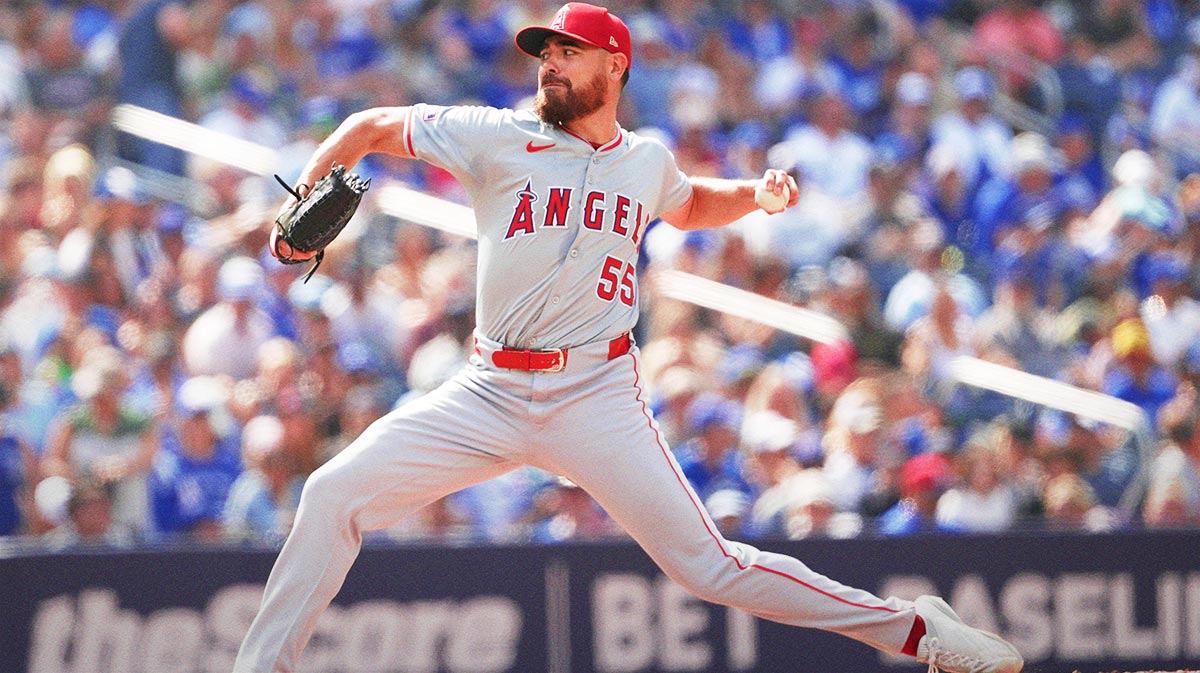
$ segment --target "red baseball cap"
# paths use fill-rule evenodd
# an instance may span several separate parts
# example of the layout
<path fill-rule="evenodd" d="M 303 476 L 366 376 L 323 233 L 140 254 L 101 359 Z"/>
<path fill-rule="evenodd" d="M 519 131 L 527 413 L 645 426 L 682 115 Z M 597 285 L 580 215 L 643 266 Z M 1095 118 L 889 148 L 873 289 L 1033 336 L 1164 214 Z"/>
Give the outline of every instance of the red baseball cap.
<path fill-rule="evenodd" d="M 565 36 L 610 52 L 624 54 L 632 63 L 631 42 L 629 29 L 620 18 L 610 13 L 606 8 L 579 2 L 570 2 L 561 7 L 555 15 L 549 27 L 530 26 L 516 33 L 515 42 L 520 49 L 531 56 L 539 56 L 547 38 L 553 35 Z"/>

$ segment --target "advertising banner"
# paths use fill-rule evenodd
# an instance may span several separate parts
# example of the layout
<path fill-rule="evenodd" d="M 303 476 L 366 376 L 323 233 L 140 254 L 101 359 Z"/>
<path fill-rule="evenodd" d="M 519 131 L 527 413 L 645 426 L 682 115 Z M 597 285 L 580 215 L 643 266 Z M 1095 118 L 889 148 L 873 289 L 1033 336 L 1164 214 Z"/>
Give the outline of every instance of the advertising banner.
<path fill-rule="evenodd" d="M 368 547 L 363 551 L 334 602 L 323 615 L 302 664 L 307 673 L 847 673 L 923 671 L 910 660 L 893 660 L 844 637 L 757 620 L 739 611 L 701 602 L 668 579 L 631 542 L 534 547 Z M 1022 651 L 1032 671 L 1174 670 L 1200 667 L 1200 532 L 1098 535 L 1038 534 L 764 542 L 760 547 L 796 556 L 817 571 L 850 585 L 905 598 L 932 592 L 944 596 L 968 622 L 1002 633 Z M 240 640 L 256 611 L 275 551 L 239 548 L 174 551 L 148 550 L 19 555 L 0 559 L 0 593 L 6 616 L 0 623 L 0 671 L 15 673 L 229 673 Z"/>

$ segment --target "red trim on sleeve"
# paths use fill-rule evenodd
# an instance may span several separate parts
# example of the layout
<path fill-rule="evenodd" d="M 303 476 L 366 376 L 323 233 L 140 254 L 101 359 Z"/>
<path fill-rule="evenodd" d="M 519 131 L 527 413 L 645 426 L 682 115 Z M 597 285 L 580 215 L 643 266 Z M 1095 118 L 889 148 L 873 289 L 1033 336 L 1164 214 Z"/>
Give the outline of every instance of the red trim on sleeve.
<path fill-rule="evenodd" d="M 416 158 L 412 140 L 412 127 L 414 111 L 414 107 L 410 105 L 405 124 L 405 141 L 407 150 L 411 158 Z"/>

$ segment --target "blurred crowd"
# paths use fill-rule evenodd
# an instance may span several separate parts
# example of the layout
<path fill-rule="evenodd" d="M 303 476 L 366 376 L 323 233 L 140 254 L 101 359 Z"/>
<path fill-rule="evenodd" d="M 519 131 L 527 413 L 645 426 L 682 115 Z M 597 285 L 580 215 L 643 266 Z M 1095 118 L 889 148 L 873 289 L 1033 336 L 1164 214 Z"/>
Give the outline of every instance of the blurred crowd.
<path fill-rule="evenodd" d="M 656 225 L 645 236 L 639 340 L 655 413 L 686 475 L 725 533 L 742 538 L 993 532 L 1032 527 L 1086 531 L 1200 526 L 1200 3 L 1185 0 L 656 0 L 608 2 L 631 26 L 635 57 L 620 116 L 623 127 L 664 140 L 688 174 L 752 179 L 769 167 L 791 170 L 801 188 L 799 205 L 780 215 L 754 213 L 723 229 L 687 233 Z M 311 281 L 263 253 L 270 222 L 284 194 L 268 177 L 117 131 L 111 112 L 131 103 L 274 149 L 273 170 L 294 181 L 318 141 L 358 108 L 419 102 L 525 107 L 535 89 L 535 63 L 512 46 L 516 29 L 551 17 L 558 0 L 249 0 L 8 1 L 0 3 L 0 365 L 0 535 L 54 548 L 184 541 L 278 543 L 289 528 L 304 478 L 384 412 L 438 386 L 466 361 L 474 322 L 473 243 L 382 212 L 376 187 Z M 380 537 L 397 541 L 550 542 L 621 535 L 604 513 L 573 483 L 523 468 L 440 501 Z M 665 268 L 682 270 L 826 314 L 846 326 L 846 338 L 817 343 L 656 294 L 652 278 Z M 1139 409 L 1140 425 L 1066 413 L 962 383 L 960 356 L 969 356 L 1115 397 Z M 380 186 L 394 181 L 455 202 L 465 197 L 451 175 L 424 164 L 372 155 L 357 168 Z"/>

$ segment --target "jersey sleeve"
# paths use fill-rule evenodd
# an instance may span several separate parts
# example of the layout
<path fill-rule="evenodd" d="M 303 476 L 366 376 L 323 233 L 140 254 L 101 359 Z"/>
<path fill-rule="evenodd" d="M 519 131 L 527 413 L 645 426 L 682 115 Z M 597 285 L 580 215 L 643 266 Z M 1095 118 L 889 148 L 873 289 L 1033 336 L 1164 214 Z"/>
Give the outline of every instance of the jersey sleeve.
<path fill-rule="evenodd" d="M 661 185 L 658 191 L 660 195 L 657 212 L 652 213 L 655 218 L 682 206 L 692 197 L 692 186 L 687 176 L 679 168 L 672 153 L 665 146 L 660 144 L 659 147 L 662 164 L 661 177 Z"/>
<path fill-rule="evenodd" d="M 412 156 L 448 171 L 465 184 L 476 182 L 486 169 L 490 148 L 494 147 L 496 138 L 505 124 L 508 111 L 479 106 L 440 106 L 428 104 L 411 105 L 405 127 L 405 146 Z"/>

